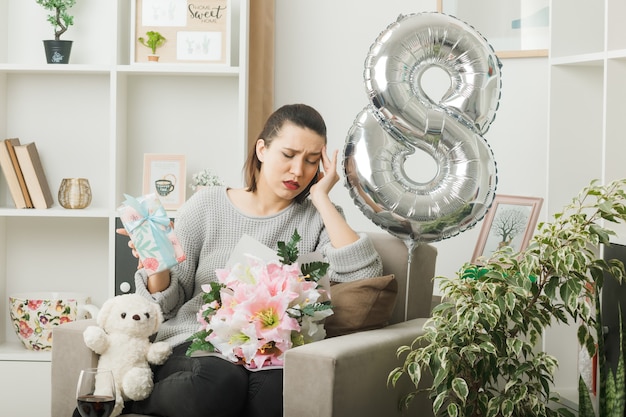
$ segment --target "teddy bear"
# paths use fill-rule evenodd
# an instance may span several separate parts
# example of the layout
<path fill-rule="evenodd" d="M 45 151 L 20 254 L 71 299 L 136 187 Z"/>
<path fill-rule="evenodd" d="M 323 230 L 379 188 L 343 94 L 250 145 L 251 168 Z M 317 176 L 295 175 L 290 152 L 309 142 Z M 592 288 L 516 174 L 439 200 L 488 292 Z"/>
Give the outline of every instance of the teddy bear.
<path fill-rule="evenodd" d="M 153 388 L 153 376 L 150 364 L 160 365 L 171 355 L 171 346 L 166 342 L 150 342 L 150 336 L 156 333 L 163 320 L 163 315 L 159 305 L 137 294 L 126 294 L 111 298 L 104 302 L 96 318 L 97 326 L 90 326 L 85 329 L 83 336 L 86 346 L 99 355 L 98 368 L 112 370 L 116 387 L 116 402 L 112 417 L 120 415 L 126 400 L 142 400 L 149 396 Z"/>

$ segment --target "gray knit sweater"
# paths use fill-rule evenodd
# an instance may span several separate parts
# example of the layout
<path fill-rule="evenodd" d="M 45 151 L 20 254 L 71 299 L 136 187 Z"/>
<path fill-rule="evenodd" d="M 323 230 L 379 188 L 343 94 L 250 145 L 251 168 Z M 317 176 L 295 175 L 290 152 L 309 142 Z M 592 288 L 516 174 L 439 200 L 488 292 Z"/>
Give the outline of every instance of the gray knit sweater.
<path fill-rule="evenodd" d="M 175 230 L 186 255 L 186 260 L 171 269 L 171 285 L 162 292 L 151 294 L 146 290 L 147 276 L 143 269 L 137 271 L 135 278 L 136 292 L 157 302 L 163 310 L 165 321 L 160 328 L 156 340 L 165 340 L 174 346 L 181 343 L 198 330 L 197 313 L 202 304 L 201 286 L 217 279 L 215 270 L 225 266 L 233 249 L 244 234 L 249 235 L 270 248 L 275 249 L 279 241 L 288 242 L 296 228 L 301 237 L 298 247 L 300 254 L 318 251 L 330 265 L 328 274 L 331 280 L 342 282 L 382 275 L 382 263 L 367 235 L 360 233 L 360 239 L 351 245 L 337 249 L 332 247 L 320 216 L 309 199 L 300 204 L 295 202 L 280 212 L 269 216 L 257 217 L 244 214 L 232 204 L 226 193 L 226 187 L 208 187 L 193 195 L 180 209 L 175 222 Z"/>

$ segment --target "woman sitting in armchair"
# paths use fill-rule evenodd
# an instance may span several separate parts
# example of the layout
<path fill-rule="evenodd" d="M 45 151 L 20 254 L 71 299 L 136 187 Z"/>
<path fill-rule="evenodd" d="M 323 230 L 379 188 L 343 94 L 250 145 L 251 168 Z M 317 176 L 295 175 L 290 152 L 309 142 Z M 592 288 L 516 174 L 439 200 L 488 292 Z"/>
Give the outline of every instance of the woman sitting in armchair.
<path fill-rule="evenodd" d="M 233 249 L 245 233 L 268 247 L 275 248 L 279 241 L 288 242 L 295 229 L 301 234 L 300 253 L 319 252 L 330 265 L 328 272 L 331 281 L 343 282 L 382 275 L 381 259 L 367 235 L 356 233 L 347 223 L 342 212 L 329 198 L 329 193 L 339 179 L 336 169 L 338 151 L 328 156 L 325 121 L 316 110 L 304 104 L 282 106 L 270 116 L 249 155 L 245 166 L 246 188 L 209 187 L 193 195 L 180 210 L 176 222 L 176 232 L 185 252 L 187 259 L 172 269 L 147 276 L 141 264 L 135 276 L 136 292 L 160 304 L 166 319 L 157 335 L 157 341 L 168 341 L 173 347 L 173 353 L 163 365 L 154 367 L 154 388 L 150 397 L 144 400 L 126 403 L 124 412 L 172 417 L 243 416 L 282 417 L 283 374 L 281 369 L 252 372 L 241 366 L 212 356 L 190 357 L 186 355 L 189 344 L 188 338 L 199 329 L 196 316 L 203 302 L 201 286 L 217 280 L 215 270 L 224 267 Z"/>

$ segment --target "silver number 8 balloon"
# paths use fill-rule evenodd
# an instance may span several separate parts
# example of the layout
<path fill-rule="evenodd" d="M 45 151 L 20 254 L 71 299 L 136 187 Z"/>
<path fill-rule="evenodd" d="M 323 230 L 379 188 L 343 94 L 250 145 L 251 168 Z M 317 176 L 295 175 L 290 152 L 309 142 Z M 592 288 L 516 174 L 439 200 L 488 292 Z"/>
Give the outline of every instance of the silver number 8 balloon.
<path fill-rule="evenodd" d="M 496 164 L 491 150 L 483 136 L 494 119 L 500 97 L 501 79 L 501 63 L 484 37 L 468 24 L 454 17 L 439 13 L 429 12 L 401 16 L 381 33 L 371 47 L 365 62 L 364 79 L 370 102 L 357 116 L 346 138 L 343 164 L 347 187 L 355 203 L 364 214 L 377 225 L 403 240 L 410 248 L 420 242 L 433 242 L 454 236 L 472 227 L 483 218 L 493 201 L 497 182 Z M 450 76 L 450 87 L 439 103 L 432 102 L 420 83 L 425 71 L 434 67 L 442 69 Z M 426 152 L 436 162 L 436 173 L 432 179 L 420 182 L 410 178 L 405 167 L 408 157 L 417 151 Z"/>

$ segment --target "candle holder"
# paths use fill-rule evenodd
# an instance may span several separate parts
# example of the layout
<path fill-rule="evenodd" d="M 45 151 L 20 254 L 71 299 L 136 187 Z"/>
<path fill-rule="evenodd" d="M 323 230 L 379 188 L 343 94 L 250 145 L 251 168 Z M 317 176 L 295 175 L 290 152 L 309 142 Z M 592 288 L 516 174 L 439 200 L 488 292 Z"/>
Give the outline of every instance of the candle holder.
<path fill-rule="evenodd" d="M 87 207 L 91 204 L 92 196 L 90 185 L 88 179 L 84 178 L 63 178 L 58 193 L 58 201 L 61 206 L 67 209 L 82 209 Z"/>

